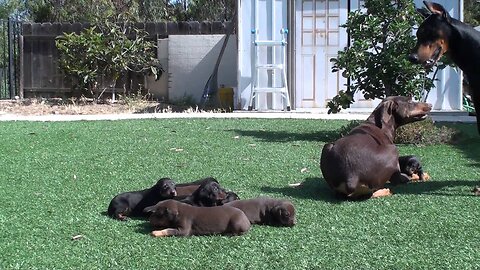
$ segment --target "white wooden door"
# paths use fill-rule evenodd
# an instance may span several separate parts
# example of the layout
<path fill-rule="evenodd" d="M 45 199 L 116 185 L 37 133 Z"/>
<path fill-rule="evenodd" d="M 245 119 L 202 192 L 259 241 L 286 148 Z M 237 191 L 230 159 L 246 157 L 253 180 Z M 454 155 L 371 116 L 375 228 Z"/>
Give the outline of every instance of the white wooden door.
<path fill-rule="evenodd" d="M 333 98 L 339 91 L 344 88 L 346 81 L 339 72 L 333 73 L 331 70 L 332 64 L 329 59 L 337 57 L 339 50 L 343 50 L 347 45 L 348 36 L 345 29 L 339 26 L 346 22 L 348 13 L 348 0 L 298 0 L 296 3 L 295 11 L 296 27 L 295 31 L 296 35 L 295 39 L 296 49 L 296 72 L 295 101 L 297 109 L 306 108 L 325 108 L 327 102 Z"/>

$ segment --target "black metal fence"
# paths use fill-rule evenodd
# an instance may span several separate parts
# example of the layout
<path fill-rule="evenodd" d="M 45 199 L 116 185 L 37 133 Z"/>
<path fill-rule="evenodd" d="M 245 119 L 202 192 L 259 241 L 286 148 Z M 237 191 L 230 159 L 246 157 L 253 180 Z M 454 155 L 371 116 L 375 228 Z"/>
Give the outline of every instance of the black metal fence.
<path fill-rule="evenodd" d="M 0 99 L 13 99 L 19 92 L 19 86 L 20 82 L 19 77 L 20 69 L 19 64 L 20 52 L 19 47 L 21 36 L 22 27 L 21 26 L 21 22 L 11 19 L 6 20 L 0 20 Z"/>

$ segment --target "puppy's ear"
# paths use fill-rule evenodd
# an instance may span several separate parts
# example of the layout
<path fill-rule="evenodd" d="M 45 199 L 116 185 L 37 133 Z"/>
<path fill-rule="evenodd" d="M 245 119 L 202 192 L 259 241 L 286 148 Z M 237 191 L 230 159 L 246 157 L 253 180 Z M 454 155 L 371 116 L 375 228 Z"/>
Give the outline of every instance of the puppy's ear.
<path fill-rule="evenodd" d="M 176 221 L 178 218 L 178 216 L 179 214 L 177 209 L 166 208 L 164 211 L 164 215 L 168 217 L 168 220 L 172 221 Z"/>
<path fill-rule="evenodd" d="M 150 206 L 143 209 L 144 214 L 145 213 L 155 213 L 156 211 L 156 210 L 155 206 Z"/>
<path fill-rule="evenodd" d="M 442 5 L 441 5 L 437 3 L 427 1 L 423 1 L 424 4 L 431 13 L 440 15 L 444 18 L 449 22 L 450 22 L 450 18 L 451 18 L 449 14 Z"/>
<path fill-rule="evenodd" d="M 277 205 L 275 206 L 271 209 L 271 213 L 272 213 L 274 217 L 280 219 L 281 217 L 281 215 L 282 211 L 281 206 Z"/>
<path fill-rule="evenodd" d="M 285 206 L 281 205 L 278 205 L 272 208 L 272 212 L 274 213 L 276 217 L 280 219 L 280 221 L 285 218 L 288 218 L 290 215 L 289 211 L 287 210 Z"/>

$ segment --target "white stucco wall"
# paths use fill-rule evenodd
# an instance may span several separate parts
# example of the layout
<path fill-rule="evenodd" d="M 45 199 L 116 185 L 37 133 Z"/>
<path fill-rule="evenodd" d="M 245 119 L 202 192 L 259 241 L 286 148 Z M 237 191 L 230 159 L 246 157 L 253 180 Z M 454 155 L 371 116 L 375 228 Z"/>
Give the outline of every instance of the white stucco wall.
<path fill-rule="evenodd" d="M 200 102 L 205 85 L 213 70 L 224 41 L 225 35 L 171 35 L 168 39 L 168 70 L 166 75 L 168 75 L 168 99 L 171 101 L 180 101 L 186 99 L 192 99 L 196 102 Z M 237 60 L 236 35 L 231 35 L 219 66 L 218 79 L 218 86 L 223 85 L 234 88 L 237 84 Z"/>

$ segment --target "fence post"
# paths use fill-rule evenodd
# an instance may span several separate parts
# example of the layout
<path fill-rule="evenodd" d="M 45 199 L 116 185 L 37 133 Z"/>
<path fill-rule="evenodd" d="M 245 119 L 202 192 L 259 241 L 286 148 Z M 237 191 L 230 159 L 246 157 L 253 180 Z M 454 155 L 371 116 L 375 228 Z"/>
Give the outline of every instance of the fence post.
<path fill-rule="evenodd" d="M 8 72 L 8 77 L 10 98 L 13 98 L 15 95 L 15 91 L 14 84 L 15 86 L 14 61 L 14 45 L 13 24 L 13 20 L 10 16 L 8 19 L 8 57 L 9 61 Z"/>
<path fill-rule="evenodd" d="M 24 46 L 23 32 L 22 30 L 23 24 L 19 23 L 20 28 L 18 36 L 18 56 L 19 54 L 18 63 L 19 82 L 18 89 L 18 94 L 21 100 L 22 99 L 24 98 L 24 62 L 24 50 L 23 52 Z"/>

